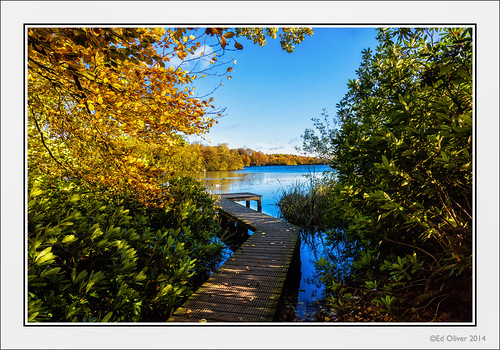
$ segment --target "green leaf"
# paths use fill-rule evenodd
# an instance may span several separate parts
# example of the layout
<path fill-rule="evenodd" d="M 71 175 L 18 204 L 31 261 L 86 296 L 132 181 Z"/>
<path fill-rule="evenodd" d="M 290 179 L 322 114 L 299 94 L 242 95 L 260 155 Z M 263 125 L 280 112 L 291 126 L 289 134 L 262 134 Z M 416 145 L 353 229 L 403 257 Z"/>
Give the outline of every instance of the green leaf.
<path fill-rule="evenodd" d="M 449 159 L 447 155 L 444 151 L 441 151 L 441 156 L 446 163 L 450 162 L 449 161 Z"/>
<path fill-rule="evenodd" d="M 111 318 L 113 314 L 113 311 L 112 311 L 108 313 L 103 317 L 104 318 L 100 321 L 103 322 L 109 322 L 109 321 Z"/>
<path fill-rule="evenodd" d="M 67 235 L 63 238 L 62 243 L 70 243 L 75 241 L 78 239 L 74 236 L 76 235 Z"/>
<path fill-rule="evenodd" d="M 61 269 L 60 267 L 56 267 L 49 270 L 45 270 L 39 275 L 42 277 L 47 277 L 58 273 Z"/>
<path fill-rule="evenodd" d="M 390 165 L 388 160 L 386 156 L 384 155 L 382 155 L 382 160 L 384 164 L 387 167 L 385 168 L 390 168 Z"/>
<path fill-rule="evenodd" d="M 44 191 L 42 189 L 38 188 L 37 189 L 30 191 L 30 194 L 29 192 L 30 197 L 36 197 L 44 193 Z"/>
<path fill-rule="evenodd" d="M 37 254 L 37 255 L 34 262 L 38 265 L 41 265 L 45 263 L 50 263 L 51 261 L 55 259 L 55 257 L 51 251 L 52 247 L 48 247 L 41 252 Z"/>
<path fill-rule="evenodd" d="M 30 322 L 34 320 L 39 314 L 39 312 L 35 312 L 31 314 L 30 314 L 28 318 L 28 322 Z"/>
<path fill-rule="evenodd" d="M 76 284 L 81 281 L 85 280 L 88 275 L 88 272 L 85 270 L 84 270 L 80 272 L 73 281 Z M 76 269 L 72 270 L 74 271 L 76 275 Z M 72 272 L 72 276 L 73 278 L 73 274 Z"/>

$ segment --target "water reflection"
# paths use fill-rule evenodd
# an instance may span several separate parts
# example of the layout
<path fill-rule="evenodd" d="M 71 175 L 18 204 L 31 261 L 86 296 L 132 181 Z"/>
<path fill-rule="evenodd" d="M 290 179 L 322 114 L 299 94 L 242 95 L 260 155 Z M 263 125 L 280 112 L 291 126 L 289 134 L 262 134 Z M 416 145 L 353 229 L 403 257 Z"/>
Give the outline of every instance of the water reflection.
<path fill-rule="evenodd" d="M 275 204 L 279 191 L 297 183 L 308 181 L 307 176 L 322 176 L 323 172 L 330 168 L 327 166 L 263 166 L 259 167 L 248 167 L 239 171 L 207 171 L 204 175 L 204 184 L 215 193 L 242 192 L 249 192 L 262 195 L 262 212 L 278 218 L 278 209 Z M 337 254 L 328 244 L 325 233 L 319 232 L 301 232 L 300 261 L 300 283 L 298 283 L 298 293 L 291 298 L 297 303 L 293 305 L 294 313 L 293 321 L 315 321 L 315 314 L 324 313 L 325 308 L 321 303 L 324 291 L 324 287 L 319 281 L 315 268 L 315 262 L 322 257 L 326 257 Z M 256 203 L 252 200 L 251 207 L 256 210 Z"/>
<path fill-rule="evenodd" d="M 236 171 L 205 171 L 204 178 L 205 185 L 215 193 L 240 192 L 249 192 L 262 195 L 262 211 L 266 214 L 277 217 L 278 211 L 275 205 L 276 199 L 280 189 L 286 188 L 298 182 L 302 182 L 307 181 L 307 176 L 322 176 L 323 172 L 330 168 L 325 165 L 308 166 L 304 165 L 302 166 L 262 166 L 246 167 L 245 169 Z M 254 201 L 251 208 L 256 209 L 256 204 Z"/>
<path fill-rule="evenodd" d="M 320 283 L 318 274 L 315 268 L 315 262 L 322 257 L 327 255 L 329 246 L 325 245 L 324 232 L 301 231 L 301 244 L 300 248 L 301 260 L 301 280 L 299 288 L 298 302 L 296 309 L 296 320 L 303 321 L 313 321 L 315 314 L 319 313 L 323 308 L 321 301 L 324 295 L 324 286 Z"/>

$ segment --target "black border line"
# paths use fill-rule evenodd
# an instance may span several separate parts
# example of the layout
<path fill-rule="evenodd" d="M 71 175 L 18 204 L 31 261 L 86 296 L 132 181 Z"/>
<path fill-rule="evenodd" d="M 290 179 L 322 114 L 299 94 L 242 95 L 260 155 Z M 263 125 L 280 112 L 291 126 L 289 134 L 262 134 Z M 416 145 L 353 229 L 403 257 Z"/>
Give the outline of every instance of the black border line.
<path fill-rule="evenodd" d="M 294 23 L 249 24 L 245 23 L 231 24 L 225 23 L 220 25 L 231 27 L 247 27 L 256 26 L 261 27 L 276 26 L 280 27 L 287 26 L 297 27 L 302 26 L 324 28 L 352 27 L 356 28 L 411 27 L 473 27 L 474 61 L 473 63 L 474 71 L 473 84 L 474 88 L 473 145 L 474 168 L 473 173 L 473 220 L 474 264 L 473 274 L 475 278 L 474 293 L 474 312 L 472 324 L 460 324 L 456 325 L 448 323 L 441 324 L 428 322 L 415 324 L 407 323 L 403 324 L 397 323 L 373 323 L 369 322 L 357 323 L 310 323 L 306 322 L 268 323 L 248 323 L 244 324 L 226 323 L 217 324 L 213 323 L 202 324 L 184 323 L 121 323 L 72 323 L 68 322 L 60 323 L 27 323 L 27 267 L 26 263 L 27 253 L 27 208 L 26 204 L 27 196 L 27 178 L 24 179 L 23 188 L 23 272 L 23 327 L 97 327 L 213 327 L 323 327 L 327 328 L 334 327 L 397 327 L 428 327 L 432 328 L 439 327 L 455 328 L 478 327 L 477 320 L 477 220 L 477 128 L 477 31 L 478 23 L 410 23 L 395 23 L 391 24 L 369 23 Z M 27 165 L 27 149 L 26 145 L 27 131 L 27 94 L 26 65 L 27 31 L 28 27 L 60 27 L 64 26 L 73 27 L 165 27 L 186 26 L 201 27 L 217 25 L 209 22 L 192 24 L 188 23 L 127 23 L 68 23 L 62 22 L 49 24 L 43 23 L 23 23 L 23 112 L 23 176 L 29 176 Z M 122 0 L 126 1 L 137 1 L 135 0 Z"/>

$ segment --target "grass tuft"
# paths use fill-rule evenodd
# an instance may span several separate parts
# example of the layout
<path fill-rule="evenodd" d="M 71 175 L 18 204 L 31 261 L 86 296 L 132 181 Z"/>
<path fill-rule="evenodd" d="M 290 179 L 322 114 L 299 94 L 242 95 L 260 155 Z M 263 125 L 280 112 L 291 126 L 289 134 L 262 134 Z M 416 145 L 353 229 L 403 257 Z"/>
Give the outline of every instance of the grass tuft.
<path fill-rule="evenodd" d="M 278 214 L 280 218 L 285 220 L 290 223 L 309 229 L 316 229 L 321 230 L 326 227 L 325 215 L 328 205 L 328 200 L 331 187 L 327 186 L 325 181 L 314 176 L 309 176 L 309 180 L 305 182 L 297 182 L 287 189 L 280 188 L 277 197 L 277 201 L 276 205 L 279 210 Z"/>

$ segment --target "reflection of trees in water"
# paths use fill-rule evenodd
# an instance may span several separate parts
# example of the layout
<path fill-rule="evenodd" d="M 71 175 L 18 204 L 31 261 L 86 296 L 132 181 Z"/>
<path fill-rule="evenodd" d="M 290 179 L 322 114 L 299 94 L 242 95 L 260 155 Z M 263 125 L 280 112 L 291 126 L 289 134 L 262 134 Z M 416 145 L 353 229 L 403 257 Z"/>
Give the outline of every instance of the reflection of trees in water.
<path fill-rule="evenodd" d="M 311 230 L 302 229 L 300 233 L 301 245 L 301 259 L 306 259 L 314 266 L 316 261 L 322 257 L 329 250 L 322 232 Z M 311 276 L 302 279 L 304 282 L 311 287 L 307 288 L 309 290 L 310 296 L 313 300 L 321 298 L 318 294 L 322 292 L 323 286 L 319 280 L 317 272 L 314 271 Z M 310 288 L 314 286 L 316 288 Z"/>
<path fill-rule="evenodd" d="M 307 247 L 310 252 L 310 257 L 315 262 L 322 258 L 330 260 L 335 268 L 334 272 L 339 280 L 343 280 L 345 276 L 349 273 L 355 246 L 354 244 L 348 244 L 343 238 L 343 232 L 336 232 L 334 236 L 339 239 L 331 239 L 332 235 L 330 231 L 329 234 L 315 230 L 309 230 L 303 229 L 300 234 L 302 245 Z M 319 280 L 317 272 L 312 279 L 308 283 L 318 282 Z"/>
<path fill-rule="evenodd" d="M 312 258 L 315 260 L 317 260 L 322 256 L 324 251 L 328 249 L 325 244 L 324 233 L 313 230 L 302 229 L 300 233 L 300 237 L 303 244 L 308 247 L 308 248 L 313 254 Z"/>
<path fill-rule="evenodd" d="M 278 167 L 262 167 L 262 169 L 247 172 L 241 171 L 207 171 L 200 174 L 200 179 L 202 179 L 207 186 L 212 188 L 217 192 L 240 191 L 237 189 L 239 185 L 247 185 L 251 187 L 268 186 L 276 186 L 276 192 L 281 185 L 291 185 L 294 181 L 306 179 L 307 173 L 301 172 L 299 167 L 294 171 L 291 169 L 285 169 Z"/>
<path fill-rule="evenodd" d="M 300 233 L 301 243 L 301 259 L 307 259 L 316 266 L 316 262 L 323 258 L 334 262 L 334 270 L 330 272 L 335 274 L 338 280 L 343 280 L 349 274 L 350 266 L 352 262 L 351 254 L 354 246 L 347 244 L 344 238 L 343 232 L 336 232 L 335 234 L 314 230 L 307 230 L 303 229 Z M 335 312 L 330 306 L 324 304 L 322 299 L 325 285 L 320 280 L 320 271 L 315 269 L 313 273 L 305 278 L 303 275 L 302 280 L 305 284 L 300 287 L 304 293 L 295 306 L 295 321 L 313 321 L 324 320 L 325 315 L 332 318 Z"/>
<path fill-rule="evenodd" d="M 264 174 L 244 173 L 240 173 L 233 171 L 208 171 L 203 179 L 205 185 L 211 188 L 217 192 L 229 192 L 233 184 L 248 184 L 257 185 L 263 183 L 264 178 Z"/>
<path fill-rule="evenodd" d="M 202 177 L 205 185 L 210 189 L 217 193 L 224 192 L 228 192 L 230 189 L 232 184 L 236 182 L 245 181 L 244 174 L 240 174 L 236 172 L 232 171 L 207 171 Z"/>

